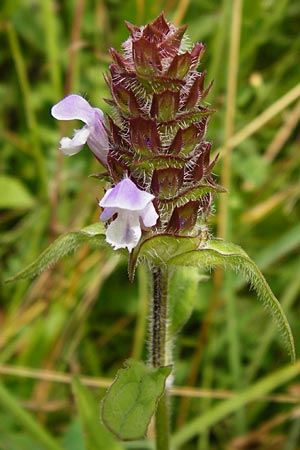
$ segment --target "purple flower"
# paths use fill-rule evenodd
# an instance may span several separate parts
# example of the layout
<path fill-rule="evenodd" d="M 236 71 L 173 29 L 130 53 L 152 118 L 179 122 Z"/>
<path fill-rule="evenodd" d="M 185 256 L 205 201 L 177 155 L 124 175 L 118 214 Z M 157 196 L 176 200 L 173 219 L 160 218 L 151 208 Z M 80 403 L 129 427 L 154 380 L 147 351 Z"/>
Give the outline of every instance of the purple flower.
<path fill-rule="evenodd" d="M 92 107 L 84 98 L 79 95 L 72 94 L 66 97 L 52 107 L 51 112 L 52 116 L 59 120 L 72 120 L 77 119 L 83 121 L 86 125 L 79 130 L 75 130 L 73 138 L 63 137 L 60 142 L 60 150 L 67 155 L 73 155 L 80 152 L 86 142 L 96 157 L 105 167 L 107 163 L 108 143 L 108 138 L 105 129 L 105 125 L 103 112 L 100 109 Z"/>
<path fill-rule="evenodd" d="M 139 189 L 136 186 L 129 178 L 125 178 L 114 187 L 106 192 L 99 204 L 104 210 L 99 218 L 106 221 L 117 214 L 117 217 L 108 225 L 106 233 L 106 241 L 116 249 L 128 247 L 129 252 L 137 245 L 142 233 L 142 229 L 155 225 L 158 217 L 158 215 L 153 205 L 152 201 L 155 196 Z"/>

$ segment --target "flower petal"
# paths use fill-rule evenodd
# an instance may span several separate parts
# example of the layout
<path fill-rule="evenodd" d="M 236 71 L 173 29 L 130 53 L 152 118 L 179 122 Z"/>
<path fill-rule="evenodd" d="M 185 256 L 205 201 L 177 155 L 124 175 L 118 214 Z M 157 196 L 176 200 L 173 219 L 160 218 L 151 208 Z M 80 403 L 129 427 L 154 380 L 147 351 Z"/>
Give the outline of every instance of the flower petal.
<path fill-rule="evenodd" d="M 131 214 L 126 211 L 119 211 L 118 216 L 113 222 L 108 225 L 106 232 L 106 241 L 114 247 L 114 249 L 124 248 L 128 247 L 129 253 L 136 246 L 141 237 L 141 230 L 138 213 L 131 213 Z"/>
<path fill-rule="evenodd" d="M 51 112 L 53 117 L 59 120 L 72 120 L 77 119 L 82 121 L 88 124 L 92 123 L 94 119 L 94 109 L 84 98 L 79 95 L 71 94 L 60 101 L 52 107 Z"/>
<path fill-rule="evenodd" d="M 67 137 L 63 137 L 60 141 L 60 150 L 65 154 L 70 156 L 80 152 L 87 140 L 90 134 L 90 131 L 88 127 L 84 126 L 83 128 L 79 130 L 75 130 L 73 138 L 71 139 Z"/>
<path fill-rule="evenodd" d="M 119 208 L 131 211 L 138 211 L 142 210 L 154 199 L 153 195 L 139 189 L 129 178 L 125 178 L 120 182 L 113 188 L 107 191 L 102 199 L 99 204 L 102 207 L 112 207 Z"/>
<path fill-rule="evenodd" d="M 106 221 L 110 219 L 114 214 L 118 212 L 118 210 L 119 209 L 115 208 L 106 207 L 103 211 L 101 215 L 100 214 L 100 219 L 104 221 Z"/>
<path fill-rule="evenodd" d="M 93 124 L 90 124 L 90 134 L 88 138 L 87 143 L 93 153 L 100 162 L 105 166 L 107 162 L 107 157 L 109 146 L 108 137 L 105 128 L 104 116 L 102 111 L 98 108 L 94 108 L 94 115 Z"/>
<path fill-rule="evenodd" d="M 150 227 L 155 225 L 159 216 L 158 215 L 154 207 L 152 202 L 151 202 L 141 211 L 140 216 L 143 223 L 144 227 Z"/>
<path fill-rule="evenodd" d="M 61 141 L 61 149 L 65 154 L 70 155 L 78 153 L 82 148 L 83 144 L 87 142 L 88 145 L 98 160 L 105 166 L 107 166 L 107 156 L 109 148 L 109 144 L 105 126 L 104 113 L 98 108 L 94 108 L 82 97 L 75 94 L 71 94 L 63 99 L 51 108 L 51 112 L 52 116 L 59 120 L 70 120 L 77 119 L 83 121 L 87 126 L 83 128 L 90 131 L 87 136 L 87 131 L 84 131 L 84 143 L 77 143 L 77 132 L 72 140 L 68 138 L 63 138 Z"/>

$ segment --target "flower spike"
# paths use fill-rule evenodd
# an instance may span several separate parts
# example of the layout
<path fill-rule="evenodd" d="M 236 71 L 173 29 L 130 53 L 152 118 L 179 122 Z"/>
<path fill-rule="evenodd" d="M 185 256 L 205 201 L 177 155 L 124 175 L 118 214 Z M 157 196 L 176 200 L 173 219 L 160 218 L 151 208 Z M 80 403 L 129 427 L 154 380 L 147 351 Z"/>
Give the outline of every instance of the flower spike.
<path fill-rule="evenodd" d="M 200 246 L 207 238 L 207 223 L 214 194 L 224 190 L 215 183 L 211 172 L 214 164 L 209 161 L 210 143 L 204 139 L 211 111 L 203 101 L 209 91 L 211 84 L 205 85 L 206 71 L 198 72 L 197 67 L 205 48 L 203 43 L 196 43 L 189 51 L 184 39 L 186 26 L 178 27 L 167 21 L 164 14 L 160 14 L 152 23 L 139 27 L 126 22 L 130 35 L 122 45 L 122 53 L 110 48 L 112 61 L 105 79 L 112 96 L 106 101 L 110 108 L 106 128 L 102 111 L 93 107 L 80 95 L 70 95 L 52 107 L 52 115 L 59 120 L 80 119 L 86 124 L 81 130 L 76 131 L 72 139 L 65 137 L 61 139 L 61 150 L 68 155 L 75 154 L 87 143 L 96 157 L 106 167 L 113 188 L 107 191 L 99 204 L 103 209 L 101 220 L 107 221 L 106 239 L 115 249 L 126 248 L 131 252 L 141 240 L 150 238 L 158 234 L 197 238 Z"/>

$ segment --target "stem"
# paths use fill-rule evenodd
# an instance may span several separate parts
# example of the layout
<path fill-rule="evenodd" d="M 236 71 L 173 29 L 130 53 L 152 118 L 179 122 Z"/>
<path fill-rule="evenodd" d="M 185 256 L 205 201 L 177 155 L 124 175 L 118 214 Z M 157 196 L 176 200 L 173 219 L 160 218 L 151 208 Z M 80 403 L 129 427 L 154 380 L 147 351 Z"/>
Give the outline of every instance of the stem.
<path fill-rule="evenodd" d="M 41 4 L 43 16 L 44 23 L 45 43 L 45 48 L 47 59 L 48 64 L 47 65 L 49 72 L 52 90 L 53 95 L 56 100 L 62 96 L 61 73 L 61 65 L 59 61 L 60 48 L 60 44 L 58 35 L 57 30 L 58 19 L 58 15 L 55 10 L 55 5 L 53 0 L 44 0 Z"/>
<path fill-rule="evenodd" d="M 155 415 L 155 428 L 156 450 L 169 450 L 170 446 L 170 438 L 169 415 L 169 409 L 168 396 L 166 390 L 159 401 Z"/>
<path fill-rule="evenodd" d="M 132 352 L 132 359 L 141 359 L 145 339 L 147 323 L 148 309 L 149 300 L 148 296 L 147 283 L 147 274 L 145 265 L 141 265 L 137 267 L 138 285 L 138 305 L 137 318 L 134 335 L 134 340 Z"/>
<path fill-rule="evenodd" d="M 229 61 L 227 83 L 226 113 L 225 120 L 225 140 L 226 152 L 224 153 L 221 179 L 221 183 L 224 188 L 230 192 L 231 188 L 232 170 L 232 146 L 228 145 L 229 138 L 233 137 L 236 111 L 236 104 L 238 77 L 240 38 L 242 11 L 242 6 L 243 0 L 232 0 L 232 12 L 230 32 Z M 232 375 L 235 388 L 239 390 L 242 384 L 241 369 L 241 361 L 238 330 L 237 323 L 237 314 L 236 299 L 233 287 L 232 275 L 218 271 L 215 279 L 216 287 L 220 289 L 222 282 L 224 296 L 226 300 L 227 310 L 227 332 L 229 348 L 229 364 Z M 231 219 L 231 212 L 229 200 L 229 196 L 225 195 L 220 202 L 220 209 L 218 225 L 218 234 L 222 239 L 230 241 L 232 232 Z M 243 411 L 237 416 L 236 424 L 239 432 L 245 431 L 245 423 Z"/>
<path fill-rule="evenodd" d="M 150 343 L 151 341 L 151 363 L 153 367 L 162 367 L 169 363 L 167 351 L 167 310 L 168 288 L 168 269 L 164 266 L 156 266 L 152 268 L 153 282 L 153 298 Z M 169 450 L 170 433 L 169 426 L 169 414 L 168 395 L 166 390 L 159 401 L 155 415 L 155 420 L 156 450 Z"/>
<path fill-rule="evenodd" d="M 37 120 L 31 97 L 31 87 L 30 85 L 24 56 L 22 52 L 18 36 L 12 23 L 8 23 L 7 28 L 8 38 L 12 56 L 15 64 L 19 85 L 20 83 L 20 90 L 23 98 L 24 112 L 28 128 L 30 132 L 30 136 L 32 147 L 32 154 L 35 161 L 37 173 L 39 178 L 40 190 L 41 196 L 43 197 L 47 196 L 47 189 L 48 181 L 45 163 L 40 140 Z"/>

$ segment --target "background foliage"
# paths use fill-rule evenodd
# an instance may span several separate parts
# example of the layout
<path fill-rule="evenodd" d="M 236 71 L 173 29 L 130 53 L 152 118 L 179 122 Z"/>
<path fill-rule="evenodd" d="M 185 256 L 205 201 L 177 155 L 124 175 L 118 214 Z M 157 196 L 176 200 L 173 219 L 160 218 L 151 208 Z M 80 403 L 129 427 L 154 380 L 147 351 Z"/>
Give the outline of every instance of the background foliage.
<path fill-rule="evenodd" d="M 177 24 L 187 23 L 191 41 L 203 41 L 208 46 L 200 68 L 208 71 L 207 78 L 216 80 L 207 101 L 217 110 L 209 124 L 208 135 L 221 155 L 215 171 L 230 193 L 216 198 L 216 211 L 211 227 L 212 234 L 226 237 L 243 247 L 264 272 L 276 296 L 280 299 L 292 327 L 299 356 L 300 237 L 299 210 L 300 117 L 299 40 L 300 4 L 295 0 L 244 0 L 240 13 L 238 0 L 159 0 L 74 0 L 68 1 L 8 0 L 1 3 L 0 35 L 1 47 L 0 113 L 1 165 L 0 186 L 1 242 L 1 278 L 5 279 L 25 266 L 62 232 L 79 229 L 98 220 L 97 198 L 102 196 L 104 184 L 87 176 L 100 170 L 87 149 L 73 158 L 65 158 L 57 150 L 60 135 L 72 134 L 73 124 L 59 124 L 49 116 L 50 106 L 70 92 L 84 94 L 92 104 L 109 111 L 103 97 L 109 96 L 103 77 L 110 62 L 109 47 L 119 48 L 128 35 L 124 20 L 139 24 L 152 20 L 163 9 L 168 19 Z M 0 323 L 0 370 L 4 383 L 0 385 L 0 450 L 54 449 L 77 450 L 90 449 L 151 448 L 151 426 L 147 442 L 118 444 L 98 425 L 98 404 L 106 386 L 127 357 L 148 358 L 145 344 L 148 289 L 145 268 L 140 267 L 134 284 L 128 283 L 126 261 L 115 254 L 85 247 L 35 279 L 1 286 Z M 200 273 L 197 291 L 176 289 L 181 299 L 196 303 L 194 313 L 177 338 L 175 385 L 187 387 L 173 392 L 175 448 L 206 450 L 221 449 L 300 449 L 300 420 L 298 403 L 300 396 L 299 367 L 280 369 L 288 363 L 288 357 L 278 342 L 277 333 L 255 296 L 236 275 L 218 272 L 207 277 Z M 75 378 L 72 392 L 70 374 L 89 376 L 82 384 Z M 229 49 L 240 38 L 240 51 L 236 54 Z M 93 396 L 83 384 L 94 385 Z M 196 419 L 198 432 L 188 426 Z M 182 286 L 188 285 L 182 272 Z M 233 71 L 238 66 L 237 82 Z M 232 397 L 240 389 L 243 394 Z"/>

